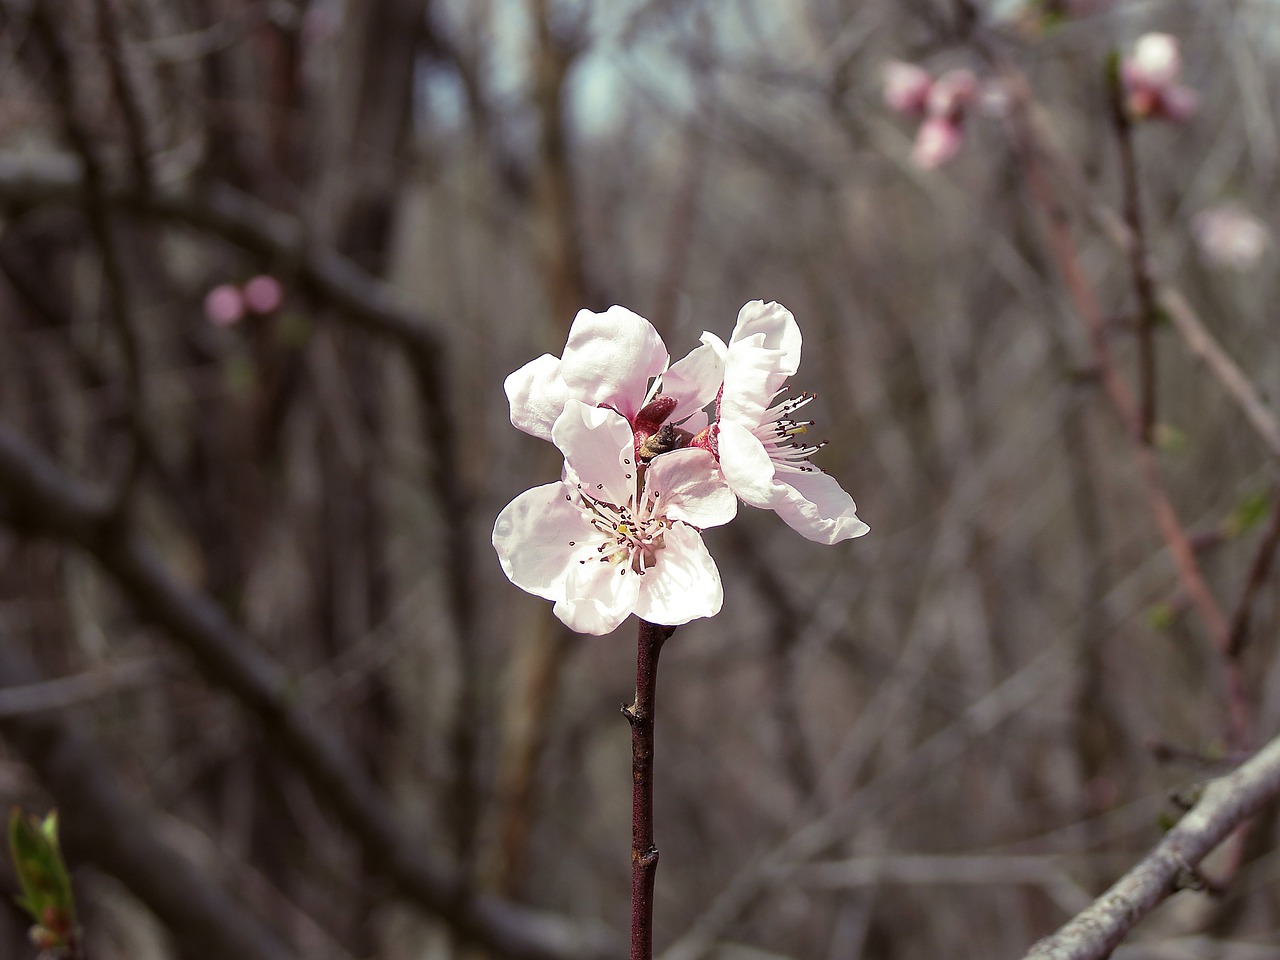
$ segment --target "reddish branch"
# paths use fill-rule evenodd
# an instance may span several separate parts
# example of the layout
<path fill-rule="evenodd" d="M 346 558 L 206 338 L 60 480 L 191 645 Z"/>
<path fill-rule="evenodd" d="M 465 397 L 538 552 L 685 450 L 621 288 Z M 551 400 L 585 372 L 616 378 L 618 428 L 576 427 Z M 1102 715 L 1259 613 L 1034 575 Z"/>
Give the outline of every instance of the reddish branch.
<path fill-rule="evenodd" d="M 1092 287 L 1081 267 L 1067 212 L 1043 166 L 1043 154 L 1032 133 L 1025 83 L 1013 84 L 1022 93 L 1017 99 L 1012 126 L 1027 182 L 1047 221 L 1048 247 L 1072 303 L 1088 332 L 1096 373 L 1117 415 L 1134 441 L 1132 450 L 1157 526 L 1172 557 L 1183 587 L 1222 660 L 1228 717 L 1227 738 L 1232 749 L 1240 750 L 1247 744 L 1249 723 L 1243 674 L 1237 661 L 1227 654 L 1231 624 L 1205 581 L 1192 545 L 1165 488 L 1154 448 L 1144 440 L 1143 414 L 1116 365 L 1107 340 L 1106 321 Z"/>
<path fill-rule="evenodd" d="M 675 629 L 640 620 L 638 633 L 636 697 L 632 705 L 622 709 L 631 727 L 633 785 L 631 939 L 630 960 L 652 960 L 653 901 L 659 853 L 654 841 L 653 818 L 653 783 L 654 727 L 658 661 L 662 645 Z"/>
<path fill-rule="evenodd" d="M 1138 303 L 1137 323 L 1139 358 L 1139 384 L 1140 402 L 1138 431 L 1143 444 L 1152 445 L 1156 407 L 1156 373 L 1154 335 L 1157 312 L 1155 290 L 1148 264 L 1146 238 L 1142 215 L 1136 154 L 1133 141 L 1133 125 L 1129 115 L 1118 60 L 1113 60 L 1107 76 L 1112 120 L 1119 150 L 1123 193 L 1123 213 L 1131 238 L 1128 250 L 1134 289 Z"/>

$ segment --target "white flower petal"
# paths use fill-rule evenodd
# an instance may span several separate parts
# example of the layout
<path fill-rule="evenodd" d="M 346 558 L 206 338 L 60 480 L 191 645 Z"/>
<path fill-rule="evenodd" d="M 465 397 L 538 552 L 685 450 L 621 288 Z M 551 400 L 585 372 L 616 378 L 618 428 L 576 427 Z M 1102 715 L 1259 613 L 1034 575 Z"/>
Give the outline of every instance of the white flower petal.
<path fill-rule="evenodd" d="M 622 306 L 612 306 L 603 315 L 581 309 L 572 324 L 562 357 L 560 373 L 571 395 L 593 406 L 610 405 L 629 420 L 634 418 L 644 402 L 650 380 L 660 375 L 670 360 L 661 338 L 650 322 Z"/>
<path fill-rule="evenodd" d="M 640 576 L 625 565 L 594 559 L 582 564 L 574 564 L 566 579 L 564 599 L 557 601 L 553 613 L 575 632 L 597 635 L 611 633 L 635 610 L 640 592 Z"/>
<path fill-rule="evenodd" d="M 642 579 L 638 600 L 634 608 L 636 615 L 650 622 L 667 625 L 684 624 L 695 618 L 714 616 L 722 608 L 723 590 L 718 571 L 698 532 L 691 527 L 678 523 L 664 534 L 665 547 L 658 552 L 655 566 L 649 569 Z"/>
<path fill-rule="evenodd" d="M 635 490 L 634 439 L 631 427 L 620 414 L 605 408 L 591 407 L 575 399 L 569 399 L 552 430 L 552 439 L 565 457 L 570 477 L 576 476 L 582 483 L 584 491 L 594 498 L 623 507 L 633 499 Z"/>
<path fill-rule="evenodd" d="M 752 506 L 769 509 L 773 507 L 775 466 L 761 441 L 749 430 L 740 423 L 722 420 L 718 432 L 718 446 L 720 467 L 727 483 L 737 496 Z"/>
<path fill-rule="evenodd" d="M 562 411 L 569 394 L 569 389 L 560 375 L 561 359 L 546 354 L 527 363 L 506 378 L 504 385 L 509 400 L 511 422 L 517 428 L 541 439 L 550 440 L 552 426 Z"/>
<path fill-rule="evenodd" d="M 833 477 L 816 469 L 811 471 L 779 473 L 775 486 L 775 498 L 771 506 L 787 524 L 810 540 L 826 544 L 833 544 L 869 533 L 869 526 L 856 516 L 856 505 L 848 493 L 844 491 Z"/>
<path fill-rule="evenodd" d="M 508 504 L 498 516 L 493 530 L 492 541 L 504 572 L 515 585 L 544 599 L 559 600 L 565 595 L 564 585 L 571 567 L 577 566 L 576 558 L 589 554 L 594 555 L 594 547 L 604 539 L 590 525 L 571 488 L 558 481 L 525 491 Z"/>
<path fill-rule="evenodd" d="M 737 498 L 727 484 L 712 454 L 703 449 L 685 448 L 660 455 L 651 461 L 646 476 L 646 491 L 650 496 L 656 491 L 659 495 L 655 512 L 674 520 L 682 520 L 700 529 L 721 525 L 733 519 L 737 510 Z"/>
<path fill-rule="evenodd" d="M 752 428 L 760 423 L 778 391 L 784 386 L 788 375 L 781 370 L 786 357 L 782 351 L 765 347 L 765 334 L 758 333 L 730 344 L 725 357 L 724 383 L 719 405 L 720 419 L 735 421 Z"/>
<path fill-rule="evenodd" d="M 661 394 L 676 398 L 677 404 L 666 420 L 670 423 L 680 423 L 716 399 L 723 381 L 726 346 L 717 336 L 705 331 L 701 338 L 701 345 L 673 365 L 662 375 Z"/>
<path fill-rule="evenodd" d="M 800 363 L 802 339 L 800 329 L 791 312 L 776 302 L 765 303 L 757 300 L 746 303 L 741 309 L 729 345 L 731 350 L 734 344 L 760 334 L 764 336 L 763 346 L 767 349 L 781 351 L 782 356 L 778 362 L 778 372 L 785 377 L 796 373 Z"/>

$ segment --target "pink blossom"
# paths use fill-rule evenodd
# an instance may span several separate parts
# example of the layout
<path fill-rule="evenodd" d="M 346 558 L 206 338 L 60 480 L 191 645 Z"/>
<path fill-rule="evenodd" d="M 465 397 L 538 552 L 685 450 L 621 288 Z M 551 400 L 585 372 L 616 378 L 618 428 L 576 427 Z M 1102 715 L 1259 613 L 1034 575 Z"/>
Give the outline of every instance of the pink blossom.
<path fill-rule="evenodd" d="M 793 315 L 780 303 L 748 302 L 740 311 L 728 346 L 722 344 L 723 378 L 716 422 L 694 442 L 715 452 L 726 483 L 741 500 L 755 507 L 773 510 L 789 525 L 810 540 L 830 544 L 865 535 L 870 529 L 857 515 L 855 503 L 838 482 L 809 461 L 826 443 L 808 444 L 803 440 L 813 422 L 796 420 L 793 415 L 813 400 L 812 394 L 788 395 L 787 379 L 799 369 L 802 337 Z"/>
<path fill-rule="evenodd" d="M 912 149 L 912 163 L 923 169 L 933 169 L 952 159 L 958 152 L 962 143 L 962 125 L 970 109 L 983 103 L 984 89 L 973 72 L 964 68 L 952 69 L 933 79 L 920 66 L 892 60 L 884 68 L 884 95 L 889 106 L 899 113 L 924 117 Z"/>
<path fill-rule="evenodd" d="M 270 275 L 258 275 L 249 280 L 243 287 L 243 295 L 244 303 L 250 311 L 261 314 L 269 314 L 278 309 L 283 301 L 283 288 L 279 281 Z"/>
<path fill-rule="evenodd" d="M 895 112 L 910 116 L 918 116 L 923 115 L 933 81 L 929 73 L 917 65 L 901 61 L 893 60 L 885 64 L 882 70 L 883 94 L 886 104 Z"/>
<path fill-rule="evenodd" d="M 229 284 L 220 284 L 209 290 L 204 299 L 203 305 L 206 318 L 216 326 L 232 326 L 244 317 L 245 305 L 241 292 L 236 286 Z"/>
<path fill-rule="evenodd" d="M 1193 220 L 1193 234 L 1204 258 L 1215 265 L 1243 271 L 1252 268 L 1262 256 L 1271 240 L 1271 236 L 1265 225 L 1245 210 L 1232 204 L 1224 204 L 1200 212 Z"/>
<path fill-rule="evenodd" d="M 1121 77 L 1125 87 L 1128 112 L 1136 119 L 1161 118 L 1176 121 L 1187 120 L 1195 111 L 1198 99 L 1194 90 L 1177 84 L 1181 71 L 1181 57 L 1177 40 L 1170 35 L 1162 33 L 1149 33 L 1138 39 L 1131 55 L 1124 60 L 1121 66 Z"/>
<path fill-rule="evenodd" d="M 975 100 L 979 91 L 979 84 L 972 71 L 963 68 L 950 70 L 940 76 L 930 90 L 926 105 L 927 114 L 931 117 L 946 118 L 958 123 L 963 116 L 965 111 Z"/>
<path fill-rule="evenodd" d="M 638 429 L 637 443 L 666 424 L 681 424 L 714 399 L 714 387 L 708 395 L 704 377 L 696 375 L 697 368 L 708 360 L 707 348 L 700 347 L 668 369 L 670 359 L 661 337 L 647 320 L 622 306 L 614 306 L 602 314 L 582 309 L 575 317 L 561 358 L 546 354 L 522 366 L 504 381 L 513 425 L 531 435 L 550 440 L 552 428 L 570 398 L 616 411 Z"/>
<path fill-rule="evenodd" d="M 552 428 L 552 439 L 565 457 L 564 479 L 520 493 L 497 517 L 492 540 L 505 574 L 518 587 L 555 603 L 554 614 L 575 631 L 599 635 L 611 632 L 632 613 L 652 623 L 675 625 L 719 612 L 724 594 L 718 572 L 700 537 L 700 529 L 727 523 L 736 514 L 736 500 L 722 480 L 713 455 L 702 449 L 686 448 L 655 456 L 647 466 L 637 463 L 631 424 L 619 413 L 569 398 Z"/>
<path fill-rule="evenodd" d="M 928 170 L 937 168 L 955 157 L 958 153 L 962 144 L 962 133 L 957 123 L 945 117 L 930 117 L 921 124 L 914 142 L 911 157 L 913 164 L 922 169 Z"/>

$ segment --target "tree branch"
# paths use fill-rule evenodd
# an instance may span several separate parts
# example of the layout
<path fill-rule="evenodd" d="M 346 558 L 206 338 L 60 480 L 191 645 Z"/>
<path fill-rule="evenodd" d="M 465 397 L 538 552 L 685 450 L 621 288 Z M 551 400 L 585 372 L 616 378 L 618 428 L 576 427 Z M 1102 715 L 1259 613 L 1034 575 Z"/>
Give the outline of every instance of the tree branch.
<path fill-rule="evenodd" d="M 1280 738 L 1275 739 L 1233 773 L 1208 783 L 1196 805 L 1168 832 L 1154 850 L 1090 906 L 1054 934 L 1036 944 L 1023 960 L 1099 960 L 1108 956 L 1132 928 L 1156 906 L 1177 891 L 1195 883 L 1197 865 L 1231 833 L 1269 801 L 1280 795 Z"/>

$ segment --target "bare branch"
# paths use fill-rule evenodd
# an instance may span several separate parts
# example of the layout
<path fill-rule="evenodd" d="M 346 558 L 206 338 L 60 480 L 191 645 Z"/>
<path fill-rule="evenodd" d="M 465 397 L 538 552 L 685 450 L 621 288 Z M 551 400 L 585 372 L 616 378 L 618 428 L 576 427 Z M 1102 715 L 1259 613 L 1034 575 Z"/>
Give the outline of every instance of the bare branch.
<path fill-rule="evenodd" d="M 1194 807 L 1169 831 L 1155 849 L 1090 906 L 1053 935 L 1035 944 L 1024 960 L 1097 960 L 1107 957 L 1133 927 L 1164 900 L 1193 881 L 1198 864 L 1232 832 L 1270 800 L 1280 795 L 1280 738 L 1275 739 L 1233 773 L 1209 783 Z"/>

